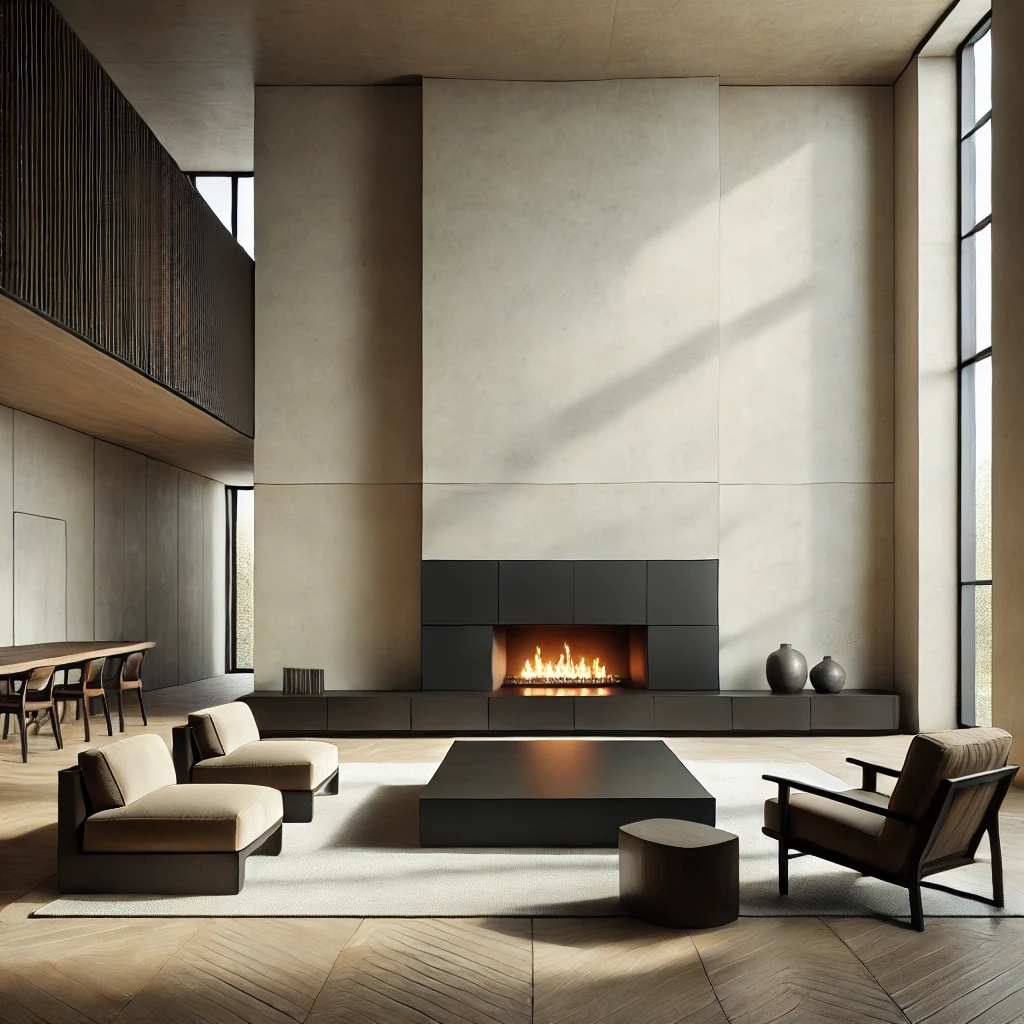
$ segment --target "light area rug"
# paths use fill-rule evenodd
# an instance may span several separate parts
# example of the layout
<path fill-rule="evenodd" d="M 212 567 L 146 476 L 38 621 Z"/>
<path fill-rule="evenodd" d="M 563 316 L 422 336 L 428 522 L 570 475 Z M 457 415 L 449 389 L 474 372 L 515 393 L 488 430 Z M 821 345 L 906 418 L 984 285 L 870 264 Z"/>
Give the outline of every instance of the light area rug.
<path fill-rule="evenodd" d="M 277 857 L 249 857 L 244 890 L 236 896 L 65 896 L 35 911 L 36 917 L 274 917 L 610 916 L 620 914 L 616 850 L 489 849 L 422 849 L 418 840 L 418 795 L 438 766 L 432 763 L 342 763 L 339 796 L 316 798 L 313 823 L 285 825 L 282 853 Z M 741 915 L 751 916 L 818 915 L 829 916 L 908 915 L 906 891 L 810 857 L 791 860 L 790 897 L 778 897 L 776 844 L 761 833 L 763 802 L 777 790 L 760 776 L 774 773 L 835 790 L 848 788 L 838 779 L 806 763 L 687 761 L 683 762 L 717 800 L 717 826 L 740 836 Z M 924 892 L 925 913 L 937 916 L 1022 915 L 1024 895 L 1008 887 L 1006 911 L 938 892 Z M 990 893 L 988 863 L 935 876 L 937 880 L 983 894 Z"/>

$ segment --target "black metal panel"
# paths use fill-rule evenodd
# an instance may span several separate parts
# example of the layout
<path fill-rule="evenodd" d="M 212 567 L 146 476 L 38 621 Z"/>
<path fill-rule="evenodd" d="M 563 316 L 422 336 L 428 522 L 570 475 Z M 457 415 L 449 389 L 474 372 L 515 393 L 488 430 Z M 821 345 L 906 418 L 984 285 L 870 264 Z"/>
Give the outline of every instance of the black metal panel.
<path fill-rule="evenodd" d="M 789 695 L 775 694 L 767 691 L 762 694 L 733 695 L 733 730 L 741 732 L 805 732 L 810 730 L 810 693 Z"/>
<path fill-rule="evenodd" d="M 488 696 L 484 694 L 447 695 L 432 693 L 412 696 L 411 706 L 411 727 L 414 732 L 438 732 L 454 735 L 465 733 L 486 732 L 488 728 Z"/>
<path fill-rule="evenodd" d="M 643 561 L 576 561 L 575 566 L 574 605 L 574 622 L 588 624 L 611 624 L 642 625 L 647 623 L 646 593 L 647 589 L 647 563 Z"/>
<path fill-rule="evenodd" d="M 647 590 L 647 621 L 649 625 L 718 625 L 718 560 L 690 560 L 686 561 L 648 561 Z"/>
<path fill-rule="evenodd" d="M 717 626 L 685 626 L 648 626 L 648 687 L 652 689 L 673 690 L 719 690 L 719 638 Z"/>
<path fill-rule="evenodd" d="M 654 728 L 654 709 L 653 698 L 649 693 L 633 692 L 619 695 L 579 697 L 574 697 L 575 733 L 597 732 L 651 732 Z"/>
<path fill-rule="evenodd" d="M 263 694 L 256 692 L 240 698 L 252 711 L 261 735 L 292 734 L 324 734 L 328 729 L 327 698 L 323 696 L 295 695 L 285 695 L 275 692 Z"/>
<path fill-rule="evenodd" d="M 94 346 L 129 365 L 248 436 L 253 435 L 254 291 L 252 262 L 96 61 L 46 0 L 4 0 L 0 5 L 0 290 Z"/>
<path fill-rule="evenodd" d="M 661 694 L 654 694 L 655 720 L 655 732 L 729 732 L 732 728 L 732 701 L 727 693 Z"/>
<path fill-rule="evenodd" d="M 474 690 L 491 691 L 493 687 L 493 630 L 491 626 L 470 625 L 466 626 L 423 626 L 421 638 L 422 689 L 427 690 Z"/>
<path fill-rule="evenodd" d="M 573 563 L 569 561 L 501 561 L 499 572 L 499 622 L 503 624 L 568 624 L 573 622 Z"/>
<path fill-rule="evenodd" d="M 554 696 L 526 697 L 519 695 L 492 696 L 489 700 L 489 729 L 493 732 L 548 732 L 571 733 L 574 728 L 573 697 Z"/>
<path fill-rule="evenodd" d="M 834 695 L 816 694 L 810 697 L 810 731 L 835 732 L 881 732 L 898 730 L 899 696 L 887 693 L 859 693 L 853 690 Z"/>
<path fill-rule="evenodd" d="M 410 728 L 410 694 L 383 694 L 379 696 L 349 696 L 341 695 L 328 697 L 328 729 L 332 732 L 407 732 Z"/>
<path fill-rule="evenodd" d="M 492 625 L 498 623 L 498 561 L 425 560 L 422 564 L 422 625 Z"/>

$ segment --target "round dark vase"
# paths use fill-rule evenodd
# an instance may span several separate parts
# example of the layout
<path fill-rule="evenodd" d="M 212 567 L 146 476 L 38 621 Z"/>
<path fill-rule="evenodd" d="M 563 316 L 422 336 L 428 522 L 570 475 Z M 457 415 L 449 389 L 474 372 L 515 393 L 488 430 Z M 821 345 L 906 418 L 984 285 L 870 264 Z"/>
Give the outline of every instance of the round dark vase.
<path fill-rule="evenodd" d="M 769 655 L 766 661 L 766 678 L 773 693 L 782 694 L 796 693 L 802 689 L 807 679 L 807 665 L 805 657 L 790 644 L 781 644 L 779 649 Z"/>
<path fill-rule="evenodd" d="M 821 693 L 836 694 L 842 690 L 846 680 L 845 670 L 837 662 L 833 661 L 830 655 L 825 655 L 822 661 L 810 670 L 810 680 L 815 691 Z"/>

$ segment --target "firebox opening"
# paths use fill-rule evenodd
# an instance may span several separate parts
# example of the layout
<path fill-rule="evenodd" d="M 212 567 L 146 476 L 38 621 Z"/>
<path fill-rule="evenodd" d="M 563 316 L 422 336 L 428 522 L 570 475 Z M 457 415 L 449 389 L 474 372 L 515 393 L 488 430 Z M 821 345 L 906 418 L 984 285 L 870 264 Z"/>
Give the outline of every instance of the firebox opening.
<path fill-rule="evenodd" d="M 646 687 L 646 632 L 643 627 L 578 625 L 518 625 L 495 628 L 494 687 L 532 695 L 553 688 L 573 687 L 603 695 L 619 688 Z"/>

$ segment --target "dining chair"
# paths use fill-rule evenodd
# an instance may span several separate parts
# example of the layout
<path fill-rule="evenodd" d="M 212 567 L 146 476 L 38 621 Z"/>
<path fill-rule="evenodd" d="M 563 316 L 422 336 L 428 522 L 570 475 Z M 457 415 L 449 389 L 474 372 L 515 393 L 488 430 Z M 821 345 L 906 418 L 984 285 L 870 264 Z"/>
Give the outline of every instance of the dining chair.
<path fill-rule="evenodd" d="M 10 717 L 14 715 L 20 731 L 22 762 L 28 762 L 27 717 L 30 713 L 48 712 L 58 750 L 64 747 L 53 695 L 55 666 L 42 666 L 12 680 L 0 695 L 0 714 L 4 714 L 3 739 L 8 737 Z"/>
<path fill-rule="evenodd" d="M 87 659 L 78 666 L 70 666 L 65 673 L 64 682 L 54 685 L 53 694 L 55 703 L 76 704 L 76 714 L 81 707 L 86 741 L 91 741 L 91 700 L 96 699 L 101 700 L 109 737 L 113 735 L 112 724 L 102 678 L 103 665 L 105 658 Z M 77 669 L 79 676 L 78 680 L 68 681 L 69 673 Z"/>
<path fill-rule="evenodd" d="M 143 725 L 148 727 L 148 720 L 143 697 L 143 680 L 141 670 L 145 651 L 138 651 L 130 654 L 120 660 L 118 671 L 109 673 L 109 677 L 105 681 L 105 686 L 116 692 L 119 727 L 119 732 L 124 732 L 124 691 L 133 691 L 137 694 Z"/>

